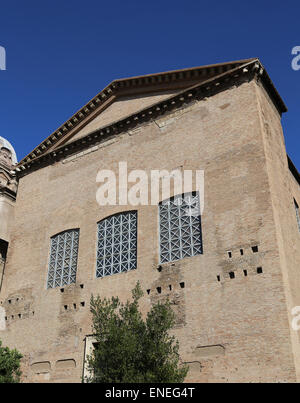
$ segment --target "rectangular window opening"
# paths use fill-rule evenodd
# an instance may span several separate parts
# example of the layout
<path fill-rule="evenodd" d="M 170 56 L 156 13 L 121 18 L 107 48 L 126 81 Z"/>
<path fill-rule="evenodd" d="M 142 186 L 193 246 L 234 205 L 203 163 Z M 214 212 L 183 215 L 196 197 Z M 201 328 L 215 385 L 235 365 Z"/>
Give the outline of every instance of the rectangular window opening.
<path fill-rule="evenodd" d="M 71 229 L 73 230 L 68 230 L 56 235 L 51 238 L 49 263 L 47 283 L 47 288 L 61 287 L 61 292 L 64 292 L 63 286 L 71 284 L 76 282 L 77 262 L 79 239 L 79 229 Z"/>
<path fill-rule="evenodd" d="M 127 211 L 111 216 L 103 220 L 98 223 L 97 257 L 96 276 L 98 278 L 129 271 L 137 268 L 137 211 Z"/>
<path fill-rule="evenodd" d="M 159 237 L 160 263 L 173 262 L 188 257 L 198 255 L 203 253 L 202 242 L 201 216 L 200 213 L 200 199 L 198 191 L 174 196 L 159 203 Z"/>

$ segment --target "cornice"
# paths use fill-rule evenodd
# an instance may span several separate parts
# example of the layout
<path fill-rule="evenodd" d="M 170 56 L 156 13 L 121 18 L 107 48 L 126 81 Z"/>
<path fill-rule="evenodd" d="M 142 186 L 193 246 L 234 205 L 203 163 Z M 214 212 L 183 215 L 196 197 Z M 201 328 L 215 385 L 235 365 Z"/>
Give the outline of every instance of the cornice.
<path fill-rule="evenodd" d="M 16 192 L 15 192 L 12 190 L 6 187 L 0 187 L 0 196 L 5 196 L 7 197 L 13 201 L 17 200 L 16 199 Z"/>
<path fill-rule="evenodd" d="M 18 177 L 52 163 L 68 156 L 74 153 L 92 146 L 101 142 L 105 139 L 127 131 L 139 125 L 144 124 L 150 121 L 155 117 L 160 116 L 183 106 L 195 100 L 200 100 L 213 95 L 228 88 L 253 79 L 261 80 L 278 110 L 280 114 L 287 110 L 283 102 L 272 83 L 264 68 L 258 59 L 249 59 L 249 61 L 232 69 L 232 63 L 216 65 L 221 71 L 221 73 L 181 91 L 180 92 L 126 117 L 94 131 L 70 143 L 61 145 L 56 148 L 49 151 L 46 150 L 47 146 L 57 143 L 62 133 L 60 130 L 60 136 L 52 135 L 42 143 L 31 153 L 20 162 L 15 169 Z M 140 80 L 161 80 L 162 76 L 171 78 L 175 73 L 184 75 L 199 74 L 199 70 L 205 70 L 206 66 L 201 68 L 189 69 L 181 71 L 163 73 L 159 74 L 115 81 L 103 91 L 113 96 L 113 91 L 118 87 L 136 85 L 140 84 Z M 99 94 L 87 105 L 96 104 L 96 99 L 100 99 Z M 207 66 L 212 69 L 214 66 Z M 112 84 L 113 89 L 109 89 Z M 64 127 L 68 130 L 65 123 Z M 88 109 L 86 105 L 84 108 Z"/>

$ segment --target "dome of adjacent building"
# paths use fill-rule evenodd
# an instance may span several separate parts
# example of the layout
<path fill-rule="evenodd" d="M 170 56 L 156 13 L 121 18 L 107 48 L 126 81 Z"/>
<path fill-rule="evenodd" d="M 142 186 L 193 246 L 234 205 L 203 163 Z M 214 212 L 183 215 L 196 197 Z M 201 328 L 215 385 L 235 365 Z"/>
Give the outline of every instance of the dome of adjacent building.
<path fill-rule="evenodd" d="M 17 158 L 16 153 L 13 147 L 9 141 L 4 138 L 0 136 L 0 149 L 3 148 L 4 148 L 8 149 L 11 153 L 11 155 L 12 163 L 15 164 L 17 163 Z"/>

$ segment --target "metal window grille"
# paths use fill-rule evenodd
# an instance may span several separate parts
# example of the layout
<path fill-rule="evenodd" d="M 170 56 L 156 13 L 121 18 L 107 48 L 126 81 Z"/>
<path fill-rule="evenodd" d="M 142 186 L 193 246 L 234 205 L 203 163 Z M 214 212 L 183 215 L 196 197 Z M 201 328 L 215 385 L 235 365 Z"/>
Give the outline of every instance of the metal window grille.
<path fill-rule="evenodd" d="M 203 253 L 202 244 L 201 222 L 199 192 L 194 192 L 175 196 L 169 199 L 164 201 L 159 204 L 159 217 L 160 239 L 160 263 L 170 262 Z"/>
<path fill-rule="evenodd" d="M 136 268 L 137 264 L 137 211 L 133 212 L 123 212 L 105 219 L 98 223 L 98 239 L 97 258 L 96 277 L 102 277 L 128 271 Z"/>
<path fill-rule="evenodd" d="M 52 288 L 59 287 L 76 282 L 77 260 L 79 239 L 79 229 L 73 229 L 61 233 L 51 238 L 50 253 L 49 268 L 48 273 L 47 288 Z"/>
<path fill-rule="evenodd" d="M 296 217 L 298 225 L 299 233 L 300 231 L 300 212 L 299 207 L 295 199 L 294 198 L 294 202 L 296 213 Z"/>

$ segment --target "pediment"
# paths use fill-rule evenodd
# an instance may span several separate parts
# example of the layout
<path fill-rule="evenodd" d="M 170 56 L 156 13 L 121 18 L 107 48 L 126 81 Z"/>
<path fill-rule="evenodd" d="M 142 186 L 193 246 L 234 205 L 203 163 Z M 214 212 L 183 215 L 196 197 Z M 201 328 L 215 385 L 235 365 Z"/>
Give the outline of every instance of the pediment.
<path fill-rule="evenodd" d="M 114 81 L 110 84 L 77 112 L 38 146 L 19 163 L 17 168 L 21 167 L 22 170 L 31 165 L 33 161 L 42 159 L 48 155 L 65 146 L 87 136 L 97 130 L 108 126 L 127 118 L 131 117 L 141 111 L 160 103 L 165 100 L 169 100 L 188 89 L 192 89 L 205 83 L 226 75 L 232 74 L 233 75 L 235 71 L 256 63 L 258 67 L 263 69 L 258 59 L 254 58 L 231 62 L 154 74 L 117 80 Z M 279 101 L 280 107 L 284 112 L 285 106 L 283 103 L 271 81 L 266 73 L 264 73 L 265 80 L 269 83 L 271 89 Z"/>
<path fill-rule="evenodd" d="M 83 137 L 96 130 L 106 126 L 114 122 L 122 119 L 140 110 L 165 99 L 179 92 L 181 90 L 174 90 L 172 91 L 164 91 L 158 92 L 151 94 L 142 94 L 130 96 L 126 96 L 120 97 L 116 99 L 104 110 L 96 116 L 89 122 L 80 130 L 63 143 L 60 144 L 68 144 L 73 141 Z"/>

